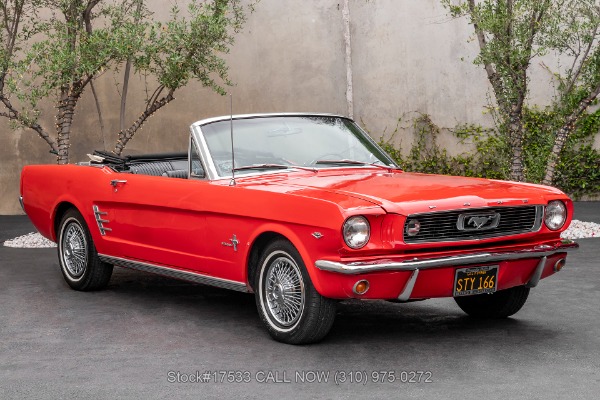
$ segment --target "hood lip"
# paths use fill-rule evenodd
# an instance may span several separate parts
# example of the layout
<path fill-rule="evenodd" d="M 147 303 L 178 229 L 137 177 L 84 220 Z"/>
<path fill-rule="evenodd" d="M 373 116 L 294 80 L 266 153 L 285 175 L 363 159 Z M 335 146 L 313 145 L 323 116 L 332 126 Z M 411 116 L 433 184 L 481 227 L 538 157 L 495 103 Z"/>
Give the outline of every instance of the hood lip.
<path fill-rule="evenodd" d="M 277 171 L 273 173 L 240 177 L 238 183 L 245 186 L 264 184 L 290 188 L 290 191 L 305 189 L 320 191 L 331 193 L 361 200 L 382 208 L 386 213 L 406 216 L 438 212 L 444 212 L 465 210 L 474 210 L 491 207 L 544 206 L 551 200 L 557 200 L 570 201 L 568 195 L 554 187 L 531 183 L 482 178 L 406 172 L 402 170 L 385 171 L 378 167 L 363 166 L 339 167 L 320 169 L 314 172 L 300 170 L 290 171 Z M 522 188 L 522 193 L 506 196 L 501 196 L 497 194 L 486 197 L 480 197 L 477 193 L 477 189 L 471 194 L 454 194 L 443 197 L 427 199 L 410 198 L 393 200 L 373 194 L 328 186 L 308 183 L 302 179 L 313 179 L 327 178 L 333 176 L 348 177 L 352 180 L 362 180 L 366 177 L 413 177 L 418 176 L 445 179 L 453 178 L 470 180 L 474 182 L 487 182 L 496 185 L 510 185 Z M 449 204 L 440 204 L 450 200 Z M 452 199 L 457 199 L 452 206 Z M 494 190 L 502 190 L 501 186 Z M 471 208 L 472 201 L 476 202 Z"/>
<path fill-rule="evenodd" d="M 468 207 L 463 205 L 462 207 L 449 209 L 439 210 L 432 209 L 428 211 L 419 212 L 411 213 L 405 216 L 416 216 L 425 215 L 433 213 L 440 213 L 459 212 L 463 211 L 468 212 L 476 212 L 488 209 L 502 207 L 524 207 L 531 206 L 540 207 L 544 207 L 547 205 L 543 203 L 537 203 L 523 202 L 523 204 L 511 204 L 505 205 L 501 204 L 491 205 L 480 207 Z"/>

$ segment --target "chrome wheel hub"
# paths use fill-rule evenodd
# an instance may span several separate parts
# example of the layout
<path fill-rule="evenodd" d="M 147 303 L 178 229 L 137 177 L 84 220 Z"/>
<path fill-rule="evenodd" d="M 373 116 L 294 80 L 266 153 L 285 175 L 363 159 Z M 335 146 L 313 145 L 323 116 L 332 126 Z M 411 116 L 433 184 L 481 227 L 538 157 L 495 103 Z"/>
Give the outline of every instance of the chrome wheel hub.
<path fill-rule="evenodd" d="M 80 225 L 76 223 L 70 223 L 66 228 L 63 235 L 61 245 L 61 255 L 63 263 L 72 277 L 77 278 L 81 276 L 85 272 L 85 268 L 87 264 L 87 244 L 84 232 Z"/>
<path fill-rule="evenodd" d="M 294 261 L 286 257 L 279 257 L 271 263 L 266 274 L 265 291 L 269 314 L 282 326 L 291 326 L 299 319 L 302 313 L 304 305 L 304 287 L 300 270 Z"/>

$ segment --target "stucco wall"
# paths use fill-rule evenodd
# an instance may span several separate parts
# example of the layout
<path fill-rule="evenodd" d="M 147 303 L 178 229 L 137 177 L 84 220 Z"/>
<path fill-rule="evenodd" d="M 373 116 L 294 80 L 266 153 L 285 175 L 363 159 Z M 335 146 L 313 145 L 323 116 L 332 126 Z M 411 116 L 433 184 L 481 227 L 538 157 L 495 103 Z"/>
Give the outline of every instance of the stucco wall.
<path fill-rule="evenodd" d="M 354 102 L 354 116 L 377 138 L 393 130 L 399 117 L 413 113 L 428 113 L 440 127 L 452 127 L 458 122 L 490 124 L 489 116 L 483 113 L 488 87 L 484 72 L 470 63 L 477 50 L 475 42 L 467 43 L 471 31 L 464 20 L 450 20 L 437 0 L 350 0 Z M 303 0 L 262 0 L 248 20 L 229 56 L 230 75 L 236 86 L 232 87 L 235 113 L 311 111 L 347 114 L 344 27 L 342 17 L 343 1 Z M 204 117 L 229 114 L 229 100 L 194 83 L 176 93 L 176 100 L 149 120 L 128 145 L 126 152 L 134 153 L 185 150 L 189 124 Z M 75 117 L 70 161 L 83 160 L 92 149 L 113 148 L 119 121 L 119 96 L 115 86 L 123 78 L 107 73 L 95 82 L 103 112 L 105 128 L 101 133 L 91 91 L 86 92 Z M 24 164 L 55 163 L 55 157 L 48 152 L 48 146 L 31 131 L 10 129 L 6 120 L 0 118 L 0 214 L 21 213 L 18 203 L 19 173 Z M 142 84 L 137 78 L 133 78 L 128 97 L 128 117 L 131 122 L 141 110 L 143 97 Z M 533 101 L 544 105 L 552 95 L 551 87 L 543 79 L 534 81 L 532 92 Z M 151 5 L 160 19 L 167 16 L 171 3 L 153 0 Z M 45 126 L 52 126 L 55 111 L 52 104 L 46 104 L 42 121 Z M 451 150 L 455 147 L 454 139 L 443 135 L 439 142 Z M 401 131 L 396 139 L 408 145 L 412 139 Z"/>

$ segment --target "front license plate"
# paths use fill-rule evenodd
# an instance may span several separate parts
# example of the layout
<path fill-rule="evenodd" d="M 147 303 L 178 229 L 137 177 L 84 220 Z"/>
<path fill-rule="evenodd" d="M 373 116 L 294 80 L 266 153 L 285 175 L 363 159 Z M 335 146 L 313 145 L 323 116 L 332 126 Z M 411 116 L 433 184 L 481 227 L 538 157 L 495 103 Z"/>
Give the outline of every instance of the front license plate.
<path fill-rule="evenodd" d="M 486 293 L 494 293 L 497 289 L 497 283 L 498 265 L 494 266 L 486 266 L 466 268 L 457 269 L 455 275 L 453 297 L 474 295 Z"/>

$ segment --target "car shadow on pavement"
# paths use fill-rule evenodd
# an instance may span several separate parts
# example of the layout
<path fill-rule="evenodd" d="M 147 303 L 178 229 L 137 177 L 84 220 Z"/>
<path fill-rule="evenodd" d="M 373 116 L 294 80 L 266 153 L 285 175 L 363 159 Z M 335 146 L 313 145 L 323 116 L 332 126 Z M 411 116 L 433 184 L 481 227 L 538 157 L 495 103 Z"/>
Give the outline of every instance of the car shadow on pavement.
<path fill-rule="evenodd" d="M 551 327 L 516 317 L 496 320 L 474 319 L 467 316 L 449 299 L 398 304 L 380 300 L 372 301 L 346 300 L 339 303 L 336 319 L 329 335 L 324 339 L 323 344 L 363 343 L 379 343 L 387 341 L 409 340 L 415 343 L 433 340 L 467 341 L 484 337 L 508 344 L 518 344 L 529 338 L 537 340 L 553 338 L 556 334 Z M 245 340 L 251 335 L 252 340 L 269 340 L 259 320 L 253 295 L 191 283 L 120 268 L 116 268 L 107 291 L 111 297 L 116 297 L 119 303 L 131 310 L 144 314 L 149 312 L 157 315 L 169 310 L 170 318 L 176 315 L 174 322 L 194 325 L 198 329 L 225 329 L 232 324 L 244 329 Z M 205 321 L 211 321 L 212 326 L 208 327 Z M 220 328 L 213 324 L 224 324 Z"/>
<path fill-rule="evenodd" d="M 429 340 L 434 339 L 452 339 L 469 340 L 484 335 L 490 337 L 512 337 L 521 342 L 525 336 L 539 337 L 541 335 L 546 338 L 553 337 L 553 331 L 547 326 L 541 326 L 533 322 L 518 318 L 518 314 L 514 317 L 503 319 L 478 319 L 472 318 L 463 313 L 449 298 L 438 300 L 399 304 L 383 301 L 371 301 L 367 302 L 349 301 L 341 302 L 331 336 L 337 341 L 352 341 L 358 337 L 376 342 L 386 338 L 392 339 L 397 338 L 419 341 L 425 337 Z"/>

